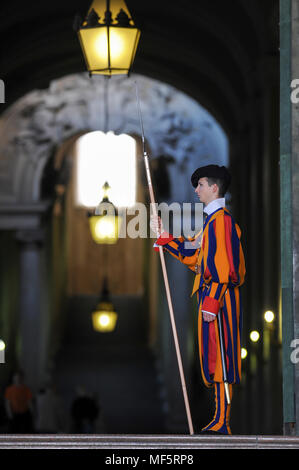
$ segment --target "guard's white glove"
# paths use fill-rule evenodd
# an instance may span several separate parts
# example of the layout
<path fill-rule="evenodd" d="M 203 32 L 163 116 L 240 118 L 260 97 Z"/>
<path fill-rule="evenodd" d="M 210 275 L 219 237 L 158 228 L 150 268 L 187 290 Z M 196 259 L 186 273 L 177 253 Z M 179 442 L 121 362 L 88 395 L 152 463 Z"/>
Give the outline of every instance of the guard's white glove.
<path fill-rule="evenodd" d="M 214 321 L 216 319 L 216 315 L 211 313 L 205 312 L 201 312 L 203 313 L 203 317 L 204 321 L 209 322 Z"/>
<path fill-rule="evenodd" d="M 158 216 L 156 216 L 152 215 L 150 219 L 150 227 L 153 232 L 158 236 L 160 236 L 163 231 L 163 226 L 161 218 Z"/>

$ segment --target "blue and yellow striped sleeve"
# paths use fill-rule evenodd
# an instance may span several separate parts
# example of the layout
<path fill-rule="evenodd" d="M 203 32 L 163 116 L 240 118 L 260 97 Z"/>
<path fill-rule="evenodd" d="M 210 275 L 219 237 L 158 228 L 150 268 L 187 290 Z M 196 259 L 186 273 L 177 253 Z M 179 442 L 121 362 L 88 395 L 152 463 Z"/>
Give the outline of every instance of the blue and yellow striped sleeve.
<path fill-rule="evenodd" d="M 199 249 L 192 247 L 190 242 L 183 237 L 175 238 L 170 234 L 164 231 L 157 240 L 154 246 L 157 251 L 159 246 L 163 246 L 163 248 L 175 258 L 184 264 L 186 264 L 190 269 L 194 271 L 194 267 L 197 261 Z"/>

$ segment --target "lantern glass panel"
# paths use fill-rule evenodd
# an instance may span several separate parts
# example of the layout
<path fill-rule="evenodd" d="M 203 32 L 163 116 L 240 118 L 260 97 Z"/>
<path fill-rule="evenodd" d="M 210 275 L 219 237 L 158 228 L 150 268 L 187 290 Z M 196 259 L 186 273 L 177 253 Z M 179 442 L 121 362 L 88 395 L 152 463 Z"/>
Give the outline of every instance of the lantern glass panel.
<path fill-rule="evenodd" d="M 107 38 L 107 27 L 97 27 L 95 28 L 80 29 L 79 33 L 79 37 L 84 54 L 86 62 L 87 67 L 89 71 L 98 70 L 106 70 L 108 67 L 108 59 L 107 61 L 108 54 L 107 50 L 105 51 L 99 49 L 99 44 L 104 43 L 103 37 L 106 36 Z M 102 52 L 102 54 L 100 54 L 100 50 Z"/>
<path fill-rule="evenodd" d="M 110 34 L 110 61 L 112 69 L 122 70 L 129 70 L 134 58 L 139 37 L 139 31 L 134 28 L 130 28 L 112 27 L 109 28 Z"/>
<path fill-rule="evenodd" d="M 88 70 L 98 74 L 107 74 L 107 72 L 111 74 L 127 73 L 134 59 L 139 38 L 140 33 L 136 28 L 108 27 L 101 27 L 81 29 L 79 32 L 79 36 L 84 54 Z M 108 43 L 110 46 L 110 67 L 109 64 Z M 109 33 L 109 42 L 108 40 Z"/>

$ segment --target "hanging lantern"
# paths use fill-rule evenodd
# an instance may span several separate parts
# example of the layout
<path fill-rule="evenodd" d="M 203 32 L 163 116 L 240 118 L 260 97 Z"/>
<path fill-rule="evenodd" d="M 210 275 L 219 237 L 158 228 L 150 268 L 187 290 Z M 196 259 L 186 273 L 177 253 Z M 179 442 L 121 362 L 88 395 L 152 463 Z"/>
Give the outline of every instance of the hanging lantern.
<path fill-rule="evenodd" d="M 107 280 L 105 277 L 103 284 L 103 288 L 101 298 L 99 303 L 96 308 L 92 313 L 92 322 L 94 330 L 100 332 L 112 332 L 115 328 L 118 316 L 110 299 L 107 284 Z"/>
<path fill-rule="evenodd" d="M 109 184 L 106 182 L 103 187 L 104 195 L 102 200 L 93 213 L 88 212 L 89 222 L 91 234 L 94 241 L 99 244 L 115 244 L 117 241 L 120 228 L 121 218 L 118 214 L 117 208 L 113 204 L 108 197 L 108 192 L 110 188 Z"/>
<path fill-rule="evenodd" d="M 74 26 L 77 32 L 86 63 L 87 68 L 90 74 L 100 74 L 110 76 L 116 74 L 128 74 L 132 66 L 134 59 L 140 35 L 140 30 L 136 28 L 124 0 L 94 0 L 83 23 L 79 17 L 76 18 Z"/>
<path fill-rule="evenodd" d="M 112 332 L 115 328 L 118 316 L 116 312 L 114 311 L 113 304 L 109 303 L 100 302 L 95 310 L 92 314 L 92 321 L 93 327 L 95 331 L 104 332 Z"/>

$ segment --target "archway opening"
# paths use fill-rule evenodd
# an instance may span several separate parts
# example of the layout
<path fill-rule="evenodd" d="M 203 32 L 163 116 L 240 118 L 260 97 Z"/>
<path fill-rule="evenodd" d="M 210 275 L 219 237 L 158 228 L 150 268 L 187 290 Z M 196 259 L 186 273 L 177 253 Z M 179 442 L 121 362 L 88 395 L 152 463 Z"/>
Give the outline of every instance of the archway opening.
<path fill-rule="evenodd" d="M 75 173 L 75 202 L 77 206 L 90 207 L 96 207 L 99 202 L 99 198 L 103 186 L 107 181 L 110 187 L 109 197 L 115 206 L 120 207 L 133 207 L 136 201 L 136 142 L 134 138 L 126 134 L 116 135 L 112 132 L 104 133 L 100 131 L 94 131 L 79 138 L 76 144 Z"/>

